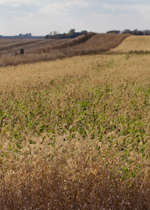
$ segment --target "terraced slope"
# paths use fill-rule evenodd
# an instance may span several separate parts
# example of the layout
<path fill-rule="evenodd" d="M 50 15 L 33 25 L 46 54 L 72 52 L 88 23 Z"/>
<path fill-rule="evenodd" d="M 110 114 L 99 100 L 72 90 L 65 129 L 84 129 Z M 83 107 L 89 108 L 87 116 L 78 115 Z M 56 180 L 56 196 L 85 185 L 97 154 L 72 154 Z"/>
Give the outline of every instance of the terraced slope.
<path fill-rule="evenodd" d="M 62 52 L 66 54 L 68 53 L 66 52 L 72 53 L 69 51 L 73 51 L 73 53 L 84 54 L 95 53 L 100 52 L 107 51 L 119 45 L 123 40 L 129 36 L 130 35 L 122 34 L 97 34 L 92 33 L 88 34 L 88 37 L 83 36 L 85 35 L 70 40 L 64 44 L 65 43 L 49 48 L 41 49 L 44 50 L 46 52 L 50 52 L 55 49 L 59 49 Z"/>
<path fill-rule="evenodd" d="M 131 36 L 129 37 L 123 41 L 120 45 L 110 51 L 117 52 L 122 52 L 137 51 L 150 51 L 150 36 Z"/>

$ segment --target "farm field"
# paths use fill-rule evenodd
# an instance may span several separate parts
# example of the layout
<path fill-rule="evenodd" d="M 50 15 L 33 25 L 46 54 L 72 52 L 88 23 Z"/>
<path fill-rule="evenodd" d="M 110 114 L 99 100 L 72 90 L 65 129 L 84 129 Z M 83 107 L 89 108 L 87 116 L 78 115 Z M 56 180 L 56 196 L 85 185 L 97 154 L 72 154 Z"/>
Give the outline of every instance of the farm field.
<path fill-rule="evenodd" d="M 24 48 L 25 52 L 25 54 L 32 54 L 37 53 L 37 50 L 42 47 L 50 47 L 55 45 L 58 44 L 64 43 L 68 41 L 68 39 L 63 40 L 59 40 L 55 39 L 56 40 L 48 39 L 50 40 L 44 39 L 0 39 L 0 55 L 15 55 L 15 52 L 20 53 L 20 48 Z"/>
<path fill-rule="evenodd" d="M 101 34 L 89 33 L 87 37 L 84 35 L 78 37 L 73 39 L 45 39 L 39 40 L 35 39 L 29 40 L 24 40 L 16 39 L 12 40 L 4 39 L 0 39 L 0 66 L 16 65 L 21 64 L 29 63 L 33 63 L 41 61 L 55 60 L 57 59 L 76 56 L 78 55 L 95 54 L 108 51 L 113 48 L 119 45 L 125 38 L 129 36 L 130 35 L 116 34 L 118 35 L 110 34 Z M 20 49 L 23 48 L 25 53 L 24 55 L 20 55 Z M 19 55 L 15 56 L 15 54 L 16 53 Z"/>
<path fill-rule="evenodd" d="M 123 52 L 138 51 L 150 51 L 150 36 L 130 36 L 128 37 L 119 45 L 115 48 L 110 50 L 112 51 L 110 52 Z"/>
<path fill-rule="evenodd" d="M 93 55 L 79 56 L 46 62 L 41 62 L 33 64 L 23 64 L 16 66 L 8 66 L 0 68 L 0 179 L 0 209 L 89 209 L 113 209 L 117 210 L 126 209 L 150 209 L 150 87 L 150 62 L 149 55 L 140 54 L 138 55 L 134 54 L 128 55 L 124 54 L 112 55 Z"/>

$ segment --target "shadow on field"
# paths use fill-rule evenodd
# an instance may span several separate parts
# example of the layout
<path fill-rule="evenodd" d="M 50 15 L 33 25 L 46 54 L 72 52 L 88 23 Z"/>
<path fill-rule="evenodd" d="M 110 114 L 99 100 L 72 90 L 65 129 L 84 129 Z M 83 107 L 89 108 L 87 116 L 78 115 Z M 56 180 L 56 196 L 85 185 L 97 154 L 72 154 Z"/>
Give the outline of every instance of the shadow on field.
<path fill-rule="evenodd" d="M 10 180 L 6 182 L 2 179 L 0 190 L 0 209 L 14 210 L 18 209 L 27 209 L 25 210 L 34 209 L 44 210 L 49 209 L 49 210 L 64 209 L 82 209 L 95 210 L 99 209 L 124 210 L 122 209 L 131 210 L 146 210 L 150 209 L 150 187 L 149 183 L 143 184 L 140 179 L 135 180 L 131 186 L 126 185 L 120 183 L 118 178 L 111 178 L 112 176 L 107 170 L 103 168 L 99 169 L 96 173 L 89 173 L 88 169 L 84 172 L 80 166 L 76 169 L 74 175 L 74 179 L 69 178 L 69 171 L 67 171 L 68 177 L 65 172 L 61 173 L 57 168 L 57 165 L 51 167 L 43 160 L 41 160 L 42 167 L 39 171 L 34 167 L 27 165 L 25 171 L 23 168 L 21 176 L 13 176 L 13 173 L 10 177 Z"/>

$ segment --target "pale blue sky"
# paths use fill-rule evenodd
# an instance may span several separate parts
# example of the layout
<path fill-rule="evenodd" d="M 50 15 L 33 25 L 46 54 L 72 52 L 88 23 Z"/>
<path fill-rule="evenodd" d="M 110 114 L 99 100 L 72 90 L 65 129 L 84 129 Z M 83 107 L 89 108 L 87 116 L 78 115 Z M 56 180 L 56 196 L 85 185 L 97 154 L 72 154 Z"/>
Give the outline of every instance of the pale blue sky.
<path fill-rule="evenodd" d="M 114 29 L 118 30 L 131 29 L 129 30 L 140 29 L 138 30 L 150 29 L 150 1 L 146 0 L 0 0 L 0 35 L 17 35 L 20 33 L 32 33 L 32 35 L 44 35 L 48 34 L 52 31 L 57 31 L 60 33 L 67 32 L 73 28 L 77 31 L 86 30 L 90 31 L 99 32 L 99 33 Z"/>

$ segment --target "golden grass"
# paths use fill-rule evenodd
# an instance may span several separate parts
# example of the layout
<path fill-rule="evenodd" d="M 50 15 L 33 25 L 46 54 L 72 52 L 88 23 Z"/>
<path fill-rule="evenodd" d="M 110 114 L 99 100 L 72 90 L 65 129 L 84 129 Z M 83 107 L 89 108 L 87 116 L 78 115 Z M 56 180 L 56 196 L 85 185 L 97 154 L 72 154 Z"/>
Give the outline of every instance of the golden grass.
<path fill-rule="evenodd" d="M 127 57 L 124 55 L 95 55 L 93 56 L 87 56 L 68 58 L 51 62 L 44 62 L 33 64 L 20 65 L 16 67 L 10 67 L 0 68 L 0 148 L 1 152 L 0 159 L 0 209 L 7 209 L 108 209 L 149 209 L 150 193 L 150 172 L 149 168 L 150 160 L 150 116 L 149 112 L 150 104 L 149 100 L 150 92 L 150 77 L 149 70 L 150 62 L 148 55 L 130 55 Z"/>
<path fill-rule="evenodd" d="M 150 37 L 148 36 L 131 36 L 127 38 L 120 44 L 120 45 L 113 49 L 111 49 L 111 52 L 123 52 L 138 51 L 150 51 Z"/>
<path fill-rule="evenodd" d="M 24 64 L 16 66 L 9 66 L 0 68 L 0 85 L 4 87 L 4 88 L 8 86 L 16 88 L 20 87 L 33 86 L 41 82 L 45 84 L 50 81 L 57 78 L 70 77 L 77 77 L 83 75 L 86 71 L 93 76 L 93 71 L 92 71 L 87 70 L 93 68 L 95 67 L 100 74 L 98 77 L 94 75 L 94 80 L 97 80 L 96 84 L 102 84 L 100 85 L 109 84 L 121 84 L 128 80 L 137 83 L 144 83 L 148 80 L 149 76 L 149 66 L 150 64 L 149 59 L 149 55 L 132 55 L 128 58 L 124 55 L 94 55 L 90 56 L 78 56 L 71 58 L 66 58 L 62 60 L 58 60 L 49 62 L 41 62 L 33 64 Z M 112 67 L 106 71 L 107 65 Z"/>

